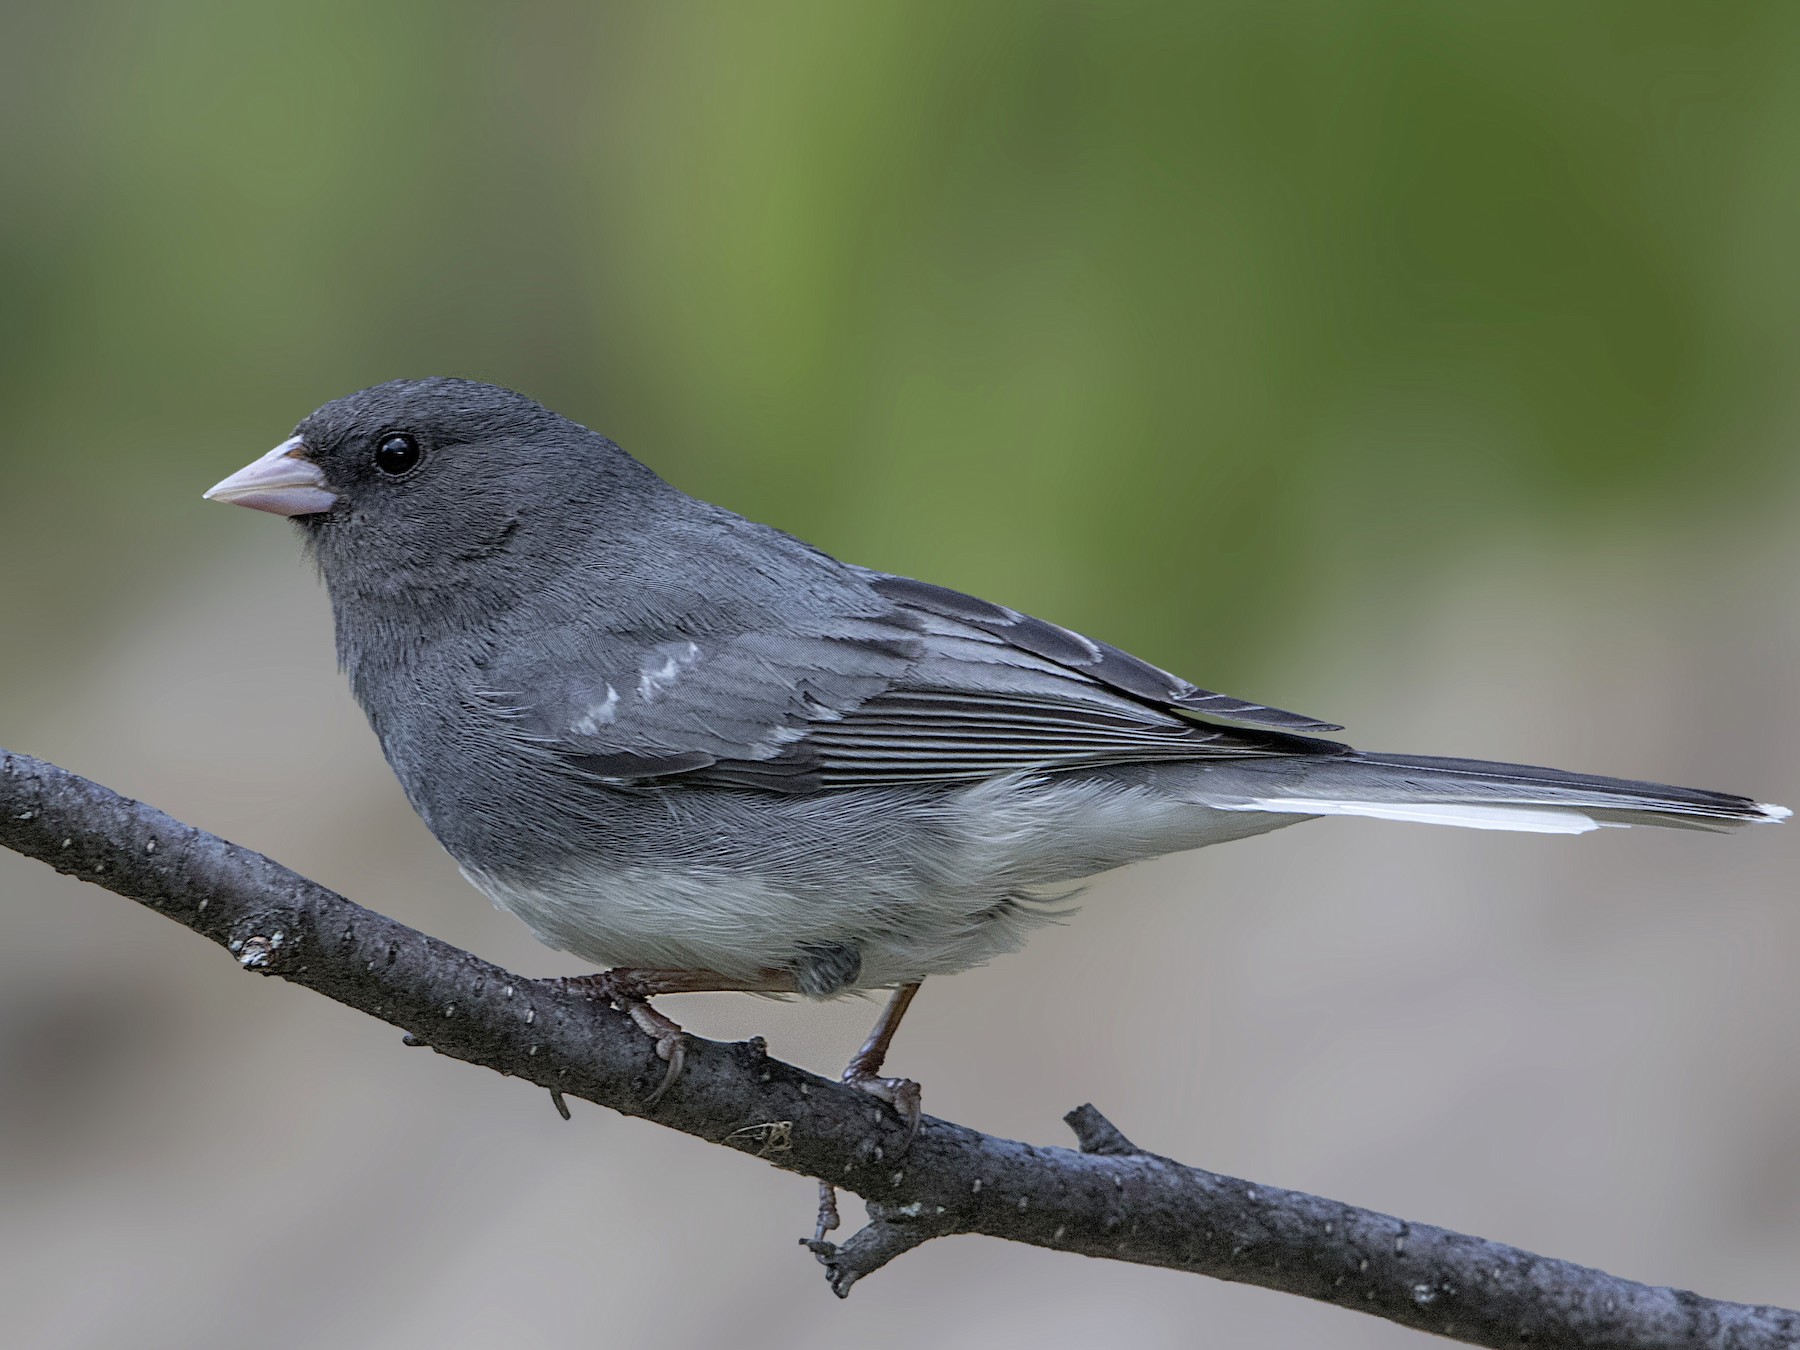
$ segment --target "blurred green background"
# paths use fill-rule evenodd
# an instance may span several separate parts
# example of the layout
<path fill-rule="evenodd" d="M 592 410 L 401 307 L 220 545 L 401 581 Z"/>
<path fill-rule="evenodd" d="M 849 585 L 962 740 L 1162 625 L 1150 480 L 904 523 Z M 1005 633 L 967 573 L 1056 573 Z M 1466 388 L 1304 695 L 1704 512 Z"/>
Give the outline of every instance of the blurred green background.
<path fill-rule="evenodd" d="M 681 486 L 862 562 L 978 592 L 1114 640 L 1211 686 L 1334 718 L 1393 749 L 1496 754 L 1792 796 L 1800 316 L 1800 7 L 1782 3 L 758 3 L 741 4 L 6 4 L 0 24 L 0 742 L 98 773 L 315 872 L 449 936 L 477 905 L 419 837 L 331 678 L 323 617 L 284 529 L 197 498 L 326 399 L 397 375 L 462 374 L 513 386 L 612 436 Z M 1560 1196 L 1604 1193 L 1592 1167 L 1750 1023 L 1800 1030 L 1775 969 L 1753 1007 L 1744 971 L 1786 949 L 1794 846 L 1760 839 L 1737 884 L 1709 871 L 1730 849 L 1634 837 L 1583 893 L 1667 882 L 1667 906 L 1590 920 L 1611 935 L 1660 933 L 1667 974 L 1640 951 L 1615 972 L 1677 1036 L 1695 952 L 1731 925 L 1688 929 L 1686 901 L 1749 893 L 1711 1005 L 1730 1012 L 1674 1065 L 1644 1060 L 1641 1099 L 1590 1065 L 1569 1066 L 1603 1113 L 1553 1133 L 1577 1151 L 1506 1237 L 1679 1284 L 1737 1271 L 1744 1299 L 1800 1296 L 1721 1242 L 1743 1233 L 1771 1272 L 1800 1266 L 1800 1205 L 1790 1181 L 1800 1083 L 1767 1084 L 1768 1045 L 1742 1062 L 1769 1097 L 1721 1110 L 1772 1150 L 1681 1247 L 1631 1247 L 1680 1197 L 1581 1241 L 1580 1217 L 1529 1227 Z M 0 1161 L 72 1235 L 15 1270 L 25 1343 L 83 1347 L 179 1326 L 179 1345 L 235 1345 L 230 1297 L 205 1277 L 69 1312 L 94 1274 L 130 1281 L 136 1245 L 96 1258 L 74 1234 L 133 1222 L 55 1182 L 105 1156 L 143 1160 L 131 1129 L 84 1152 L 50 1106 Z M 105 949 L 170 1028 L 106 1071 L 167 1095 L 166 1042 L 207 1035 L 215 1004 L 251 1017 L 344 1019 L 239 983 L 201 953 L 177 995 L 145 964 L 189 959 L 181 936 L 15 865 L 0 918 L 33 997 L 57 998 Z M 1247 1343 L 1401 1344 L 1408 1334 L 1141 1271 L 1083 1287 L 1101 1331 L 1181 1344 L 1197 1308 Z M 962 1260 L 1010 1263 L 941 1323 L 916 1300 L 954 1272 L 921 1253 L 857 1292 L 927 1344 L 990 1343 L 1014 1299 L 1056 1311 L 1038 1346 L 1091 1325 L 1041 1292 L 1071 1274 L 1066 1260 L 962 1246 Z M 483 1294 L 427 1339 L 417 1309 L 445 1305 L 443 1267 L 417 1255 L 411 1277 L 358 1294 L 363 1339 L 328 1341 L 330 1297 L 297 1298 L 289 1344 L 447 1344 L 491 1333 Z M 796 1343 L 834 1343 L 848 1322 L 761 1232 L 691 1278 L 740 1258 Z M 661 1326 L 651 1276 L 608 1277 L 600 1231 L 541 1302 L 494 1317 L 520 1345 L 564 1334 L 548 1311 L 572 1282 Z M 1528 1002 L 1558 983 L 1577 897 L 1506 930 L 1535 957 L 1470 978 Z M 1439 851 L 1389 883 L 1427 894 L 1526 853 L 1405 833 L 1373 835 L 1372 867 L 1400 844 Z M 1250 1152 L 1242 1165 L 1398 1210 L 1410 1196 L 1360 1150 L 1349 1173 Z M 670 1246 L 747 1205 L 727 1158 L 714 1190 L 634 1218 L 642 1244 Z M 175 1213 L 196 1253 L 230 1246 L 234 1190 L 195 1157 L 213 1200 L 148 1198 L 137 1222 Z M 54 1100 L 71 1068 L 38 1048 L 51 1023 L 13 999 L 12 1092 Z M 1289 875 L 1246 853 L 1251 892 L 1347 887 L 1346 834 L 1321 835 Z M 1719 1143 L 1703 1123 L 1620 1163 L 1624 1195 Z M 1275 1014 L 1251 1005 L 1159 1014 L 1222 1039 Z M 1495 1166 L 1504 1198 L 1545 1142 L 1518 1156 L 1448 1158 L 1434 1185 Z M 395 1096 L 392 1037 L 360 1025 L 375 1102 Z M 1347 982 L 1343 1018 L 1375 981 L 1337 937 L 1318 959 Z M 1046 987 L 1027 953 L 971 1010 Z M 1044 1101 L 1072 1106 L 1086 1079 L 1046 1051 Z M 1496 1011 L 1490 1086 L 1543 1048 L 1506 1040 Z M 1423 1185 L 1413 1218 L 1491 1223 Z M 1234 1120 L 1254 1142 L 1269 1089 L 1254 1069 Z M 1188 1152 L 1215 1166 L 1236 1137 L 1218 1113 Z M 665 1146 L 603 1125 L 616 1166 Z M 524 1151 L 525 1126 L 506 1122 L 471 1157 Z M 306 1091 L 329 1094 L 345 1060 L 318 1051 Z M 1418 1157 L 1406 1133 L 1369 1106 L 1370 1136 Z M 1460 962 L 1489 940 L 1480 918 L 1444 941 Z M 1143 917 L 1143 943 L 1169 943 L 1174 905 Z M 1127 1035 L 1124 1017 L 1094 1029 L 1097 1064 Z M 381 1146 L 402 1171 L 424 1116 Z M 444 1103 L 508 1089 L 446 1077 Z M 1519 1109 L 1565 1094 L 1525 1074 Z M 1444 1016 L 1444 985 L 1426 980 L 1420 1016 Z M 414 912 L 402 876 L 438 866 Z M 362 1103 L 333 1158 L 358 1158 Z M 983 1055 L 944 1032 L 947 1064 Z M 299 701 L 273 716 L 258 681 Z M 189 1106 L 230 1089 L 195 1077 Z M 424 1240 L 401 1224 L 379 1252 Z M 1106 941 L 1091 909 L 1078 941 Z M 305 1250 L 336 1241 L 326 1215 Z"/>
<path fill-rule="evenodd" d="M 205 548 L 227 525 L 181 512 L 194 493 L 326 399 L 391 376 L 457 372 L 515 386 L 607 432 L 689 488 L 874 565 L 913 571 L 1049 610 L 1220 681 L 1242 680 L 1344 589 L 1402 585 L 1496 532 L 1676 527 L 1786 498 L 1800 294 L 1800 16 L 1787 4 L 808 4 L 297 6 L 167 4 L 13 6 L 0 36 L 0 406 L 11 501 L 30 504 L 6 535 L 8 575 L 35 579 L 8 603 L 64 611 L 111 560 L 86 547 L 39 574 L 42 541 L 103 535 L 130 552 Z M 25 679 L 43 663 L 11 643 L 4 674 Z"/>

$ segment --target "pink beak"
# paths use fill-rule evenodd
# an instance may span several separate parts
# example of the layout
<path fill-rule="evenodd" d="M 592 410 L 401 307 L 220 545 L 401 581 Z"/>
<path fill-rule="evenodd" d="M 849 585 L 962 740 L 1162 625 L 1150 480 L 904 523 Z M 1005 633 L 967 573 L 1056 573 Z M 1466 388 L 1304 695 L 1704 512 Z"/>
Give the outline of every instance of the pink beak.
<path fill-rule="evenodd" d="M 202 494 L 206 500 L 217 500 L 289 517 L 329 511 L 338 497 L 326 487 L 324 473 L 305 455 L 306 447 L 297 435 L 285 441 Z"/>

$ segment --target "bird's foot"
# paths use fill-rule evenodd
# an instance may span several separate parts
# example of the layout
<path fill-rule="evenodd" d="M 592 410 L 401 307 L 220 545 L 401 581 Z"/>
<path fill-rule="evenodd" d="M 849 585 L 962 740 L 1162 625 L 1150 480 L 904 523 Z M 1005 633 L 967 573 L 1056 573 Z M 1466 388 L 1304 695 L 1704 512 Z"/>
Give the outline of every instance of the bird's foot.
<path fill-rule="evenodd" d="M 679 1078 L 685 1063 L 686 1037 L 682 1027 L 649 1004 L 652 994 L 667 992 L 666 983 L 655 978 L 658 973 L 621 968 L 582 976 L 566 977 L 556 981 L 561 987 L 607 1003 L 628 1016 L 654 1043 L 657 1054 L 668 1066 L 659 1084 L 645 1099 L 646 1106 L 654 1106 Z"/>
<path fill-rule="evenodd" d="M 686 1035 L 681 1027 L 644 1000 L 634 1000 L 621 1005 L 621 1009 L 654 1041 L 656 1053 L 667 1065 L 663 1078 L 645 1099 L 646 1106 L 654 1106 L 679 1078 L 685 1065 Z"/>
<path fill-rule="evenodd" d="M 871 1072 L 859 1070 L 854 1060 L 841 1077 L 844 1083 L 886 1104 L 907 1128 L 899 1152 L 900 1156 L 908 1151 L 919 1129 L 922 1116 L 922 1096 L 919 1084 L 913 1080 L 897 1077 L 883 1077 Z"/>
<path fill-rule="evenodd" d="M 881 1076 L 869 1070 L 860 1055 L 843 1073 L 842 1082 L 882 1102 L 897 1115 L 907 1131 L 893 1156 L 897 1159 L 906 1156 L 917 1134 L 922 1116 L 922 1099 L 920 1085 L 911 1079 Z M 838 1228 L 841 1222 L 835 1187 L 830 1183 L 821 1179 L 815 1233 L 807 1246 L 828 1266 L 834 1261 L 836 1248 L 827 1240 L 827 1235 Z M 866 1146 L 877 1158 L 882 1155 L 871 1138 Z"/>
<path fill-rule="evenodd" d="M 841 1220 L 837 1204 L 835 1187 L 829 1182 L 821 1180 L 819 1184 L 819 1199 L 815 1232 L 809 1245 L 816 1253 L 822 1248 L 829 1246 L 826 1235 L 840 1227 Z"/>

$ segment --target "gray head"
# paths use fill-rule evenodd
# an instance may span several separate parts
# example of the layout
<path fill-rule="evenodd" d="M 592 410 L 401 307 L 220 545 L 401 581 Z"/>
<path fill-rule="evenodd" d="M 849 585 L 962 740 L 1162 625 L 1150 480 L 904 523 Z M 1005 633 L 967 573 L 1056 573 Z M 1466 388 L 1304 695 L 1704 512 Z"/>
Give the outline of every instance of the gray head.
<path fill-rule="evenodd" d="M 347 604 L 378 609 L 397 601 L 419 618 L 482 601 L 494 604 L 542 583 L 545 564 L 589 549 L 615 531 L 634 532 L 647 507 L 672 491 L 611 441 L 510 390 L 472 381 L 439 377 L 383 383 L 328 403 L 298 423 L 294 436 L 209 491 L 206 496 L 289 516 L 299 525 L 340 610 Z"/>

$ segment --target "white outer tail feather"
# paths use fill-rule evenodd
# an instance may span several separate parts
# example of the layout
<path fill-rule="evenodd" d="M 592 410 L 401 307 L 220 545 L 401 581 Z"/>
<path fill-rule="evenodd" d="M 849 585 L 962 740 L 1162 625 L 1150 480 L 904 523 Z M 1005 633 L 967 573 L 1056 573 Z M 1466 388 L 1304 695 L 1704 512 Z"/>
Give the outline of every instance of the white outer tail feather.
<path fill-rule="evenodd" d="M 1624 822 L 1601 822 L 1577 810 L 1546 806 L 1465 804 L 1440 802 L 1398 803 L 1278 797 L 1254 799 L 1243 803 L 1216 804 L 1220 810 L 1316 816 L 1343 815 L 1479 829 L 1561 834 L 1581 834 L 1607 826 L 1626 829 Z"/>
<path fill-rule="evenodd" d="M 1218 810 L 1314 816 L 1341 815 L 1468 828 L 1554 834 L 1580 834 L 1603 828 L 1629 828 L 1633 821 L 1599 820 L 1578 809 L 1548 805 L 1433 802 L 1398 803 L 1328 798 L 1260 797 L 1238 803 L 1211 803 Z M 1757 803 L 1761 824 L 1788 820 L 1793 814 L 1789 808 L 1771 803 Z"/>

